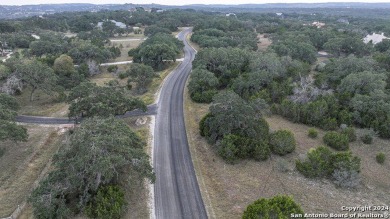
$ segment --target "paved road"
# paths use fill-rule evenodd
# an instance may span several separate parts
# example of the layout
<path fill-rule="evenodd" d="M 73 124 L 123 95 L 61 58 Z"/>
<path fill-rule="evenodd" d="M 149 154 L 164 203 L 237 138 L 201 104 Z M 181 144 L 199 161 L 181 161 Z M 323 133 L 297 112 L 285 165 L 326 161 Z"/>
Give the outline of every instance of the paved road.
<path fill-rule="evenodd" d="M 25 123 L 46 124 L 71 124 L 75 123 L 73 119 L 69 120 L 68 118 L 61 118 L 47 117 L 31 116 L 21 115 L 16 117 L 16 121 L 18 122 Z M 124 115 L 119 115 L 115 117 L 122 118 L 124 118 L 137 116 L 156 115 L 157 111 L 157 106 L 158 105 L 154 104 L 153 105 L 149 105 L 147 111 L 145 112 L 142 111 L 137 109 L 137 110 L 130 111 L 125 113 Z"/>
<path fill-rule="evenodd" d="M 178 38 L 184 42 L 185 46 L 184 50 L 185 57 L 182 63 L 168 77 L 161 90 L 155 126 L 154 141 L 154 167 L 156 174 L 156 181 L 154 186 L 155 202 L 155 215 L 157 219 L 203 218 L 207 218 L 207 214 L 204 205 L 200 192 L 195 173 L 188 145 L 184 121 L 183 106 L 183 94 L 186 80 L 191 70 L 195 52 L 188 44 L 185 40 L 185 36 L 192 31 L 190 29 L 186 29 L 179 34 Z"/>

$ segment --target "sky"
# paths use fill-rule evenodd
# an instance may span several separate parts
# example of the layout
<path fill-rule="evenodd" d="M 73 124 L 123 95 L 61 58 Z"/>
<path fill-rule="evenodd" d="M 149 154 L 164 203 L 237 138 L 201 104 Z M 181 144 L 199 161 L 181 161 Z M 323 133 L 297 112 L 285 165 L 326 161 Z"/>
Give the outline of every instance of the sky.
<path fill-rule="evenodd" d="M 0 5 L 15 5 L 38 4 L 48 4 L 71 3 L 82 3 L 105 4 L 123 4 L 127 3 L 140 4 L 148 4 L 153 3 L 167 5 L 177 5 L 200 4 L 242 4 L 253 3 L 257 4 L 270 3 L 312 3 L 335 2 L 371 2 L 369 3 L 378 2 L 386 2 L 390 3 L 390 0 L 17 0 L 19 1 L 11 0 L 1 0 Z"/>

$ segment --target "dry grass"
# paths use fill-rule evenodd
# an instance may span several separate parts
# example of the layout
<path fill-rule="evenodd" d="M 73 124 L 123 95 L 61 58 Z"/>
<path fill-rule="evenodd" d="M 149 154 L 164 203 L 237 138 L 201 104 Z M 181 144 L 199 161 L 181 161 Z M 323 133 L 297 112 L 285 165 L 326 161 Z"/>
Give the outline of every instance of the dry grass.
<path fill-rule="evenodd" d="M 68 105 L 63 102 L 58 102 L 56 95 L 49 95 L 40 90 L 37 90 L 34 95 L 34 101 L 30 101 L 30 94 L 31 88 L 27 87 L 22 93 L 21 95 L 15 96 L 17 99 L 21 107 L 19 114 L 27 115 L 40 116 L 49 116 L 66 117 L 68 110 Z"/>
<path fill-rule="evenodd" d="M 41 173 L 49 162 L 53 155 L 59 148 L 61 138 L 57 128 L 52 126 L 32 125 L 28 125 L 29 140 L 25 143 L 3 142 L 0 143 L 0 147 L 6 148 L 6 152 L 3 157 L 0 158 L 0 169 L 2 170 L 0 173 L 0 217 L 5 217 L 10 215 L 28 196 L 35 182 L 39 177 Z"/>
<path fill-rule="evenodd" d="M 319 130 L 319 137 L 315 139 L 307 138 L 307 131 L 310 127 L 300 124 L 293 123 L 278 116 L 267 117 L 271 130 L 286 129 L 293 132 L 298 144 L 295 152 L 283 157 L 272 155 L 271 159 L 263 162 L 256 162 L 252 160 L 244 160 L 235 165 L 226 164 L 212 149 L 210 145 L 199 135 L 198 124 L 201 119 L 207 112 L 208 106 L 203 104 L 196 104 L 191 101 L 186 90 L 185 97 L 186 127 L 192 156 L 203 198 L 210 218 L 240 218 L 247 205 L 262 197 L 270 197 L 280 194 L 292 195 L 296 201 L 300 203 L 305 212 L 316 213 L 329 213 L 333 212 L 342 213 L 341 206 L 377 205 L 390 203 L 390 196 L 386 195 L 390 189 L 390 172 L 390 162 L 386 162 L 383 166 L 376 163 L 375 156 L 380 151 L 385 153 L 390 158 L 390 140 L 375 139 L 374 145 L 363 145 L 359 142 L 351 144 L 351 151 L 356 155 L 362 158 L 362 185 L 356 190 L 338 189 L 330 180 L 315 180 L 307 179 L 295 170 L 295 160 L 303 156 L 311 148 L 322 144 L 323 131 Z M 282 164 L 287 171 L 280 171 Z"/>
<path fill-rule="evenodd" d="M 128 56 L 128 51 L 131 49 L 138 47 L 143 41 L 144 40 L 135 40 L 137 41 L 131 40 L 133 41 L 126 41 L 116 42 L 112 42 L 112 44 L 111 45 L 119 47 L 122 43 L 123 48 L 121 50 L 121 56 L 113 60 L 112 61 L 112 62 L 129 61 L 133 58 Z"/>
<path fill-rule="evenodd" d="M 258 34 L 257 39 L 258 37 L 259 43 L 257 44 L 258 46 L 258 50 L 261 51 L 266 51 L 268 47 L 272 44 L 272 42 L 269 37 L 265 37 L 264 38 L 265 34 Z"/>
<path fill-rule="evenodd" d="M 127 203 L 127 210 L 122 218 L 130 219 L 135 218 L 149 218 L 148 197 L 148 187 L 143 184 L 131 184 L 131 186 L 123 182 L 125 189 L 125 196 Z M 148 117 L 136 117 L 134 118 L 127 118 L 123 119 L 126 124 L 130 127 L 146 142 L 149 135 L 148 124 L 149 126 L 150 118 Z M 30 219 L 34 218 L 33 215 L 33 209 L 28 203 L 20 215 L 19 219 Z M 137 119 L 142 119 L 146 121 L 144 125 L 136 125 Z M 87 217 L 82 216 L 78 216 L 77 219 L 86 219 Z M 0 199 L 0 207 L 1 205 L 1 197 Z M 15 202 L 17 207 L 18 202 Z M 145 150 L 149 150 L 146 147 Z"/>

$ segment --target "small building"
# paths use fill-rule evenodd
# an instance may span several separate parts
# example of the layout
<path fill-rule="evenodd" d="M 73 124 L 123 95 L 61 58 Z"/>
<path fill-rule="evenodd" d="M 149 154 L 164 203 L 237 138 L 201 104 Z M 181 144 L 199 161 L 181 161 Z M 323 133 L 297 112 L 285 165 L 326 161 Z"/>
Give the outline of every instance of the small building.
<path fill-rule="evenodd" d="M 319 22 L 314 22 L 310 25 L 312 26 L 316 26 L 317 28 L 321 28 L 325 26 L 325 23 Z"/>
<path fill-rule="evenodd" d="M 367 35 L 363 40 L 364 43 L 366 44 L 370 42 L 372 42 L 374 45 L 378 43 L 383 41 L 385 39 L 389 39 L 388 37 L 384 36 L 384 33 L 378 34 L 374 33 L 370 35 Z"/>
<path fill-rule="evenodd" d="M 236 14 L 234 13 L 227 13 L 226 16 L 228 17 L 232 16 L 236 17 Z"/>
<path fill-rule="evenodd" d="M 116 25 L 118 27 L 124 29 L 127 27 L 125 23 L 124 25 L 124 23 L 113 20 L 109 20 Z M 98 22 L 97 27 L 101 29 L 102 29 L 103 22 Z"/>

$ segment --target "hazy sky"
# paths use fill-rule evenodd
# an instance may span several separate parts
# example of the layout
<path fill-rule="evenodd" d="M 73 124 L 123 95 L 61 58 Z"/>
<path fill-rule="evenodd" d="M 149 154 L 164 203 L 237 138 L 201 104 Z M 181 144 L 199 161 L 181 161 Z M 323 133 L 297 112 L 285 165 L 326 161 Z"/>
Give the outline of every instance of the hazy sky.
<path fill-rule="evenodd" d="M 126 3 L 143 4 L 147 4 L 152 3 L 168 5 L 176 5 L 199 4 L 238 4 L 255 3 L 259 4 L 264 3 L 307 3 L 330 2 L 389 2 L 390 4 L 390 0 L 328 0 L 17 0 L 19 1 L 11 0 L 1 0 L 0 5 L 14 5 L 37 4 L 46 4 L 69 3 L 83 3 L 106 4 L 122 4 Z"/>

